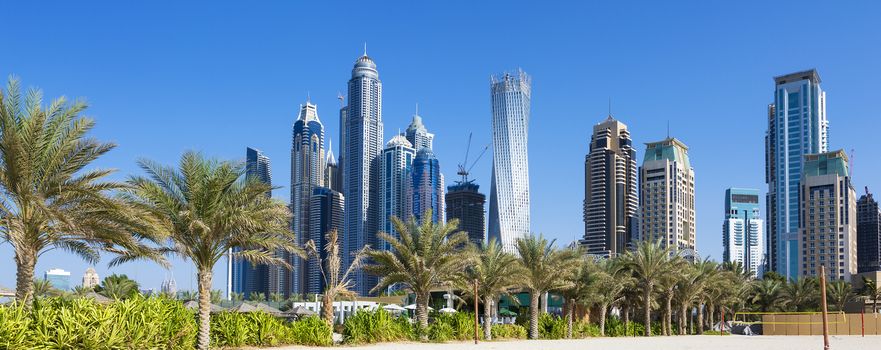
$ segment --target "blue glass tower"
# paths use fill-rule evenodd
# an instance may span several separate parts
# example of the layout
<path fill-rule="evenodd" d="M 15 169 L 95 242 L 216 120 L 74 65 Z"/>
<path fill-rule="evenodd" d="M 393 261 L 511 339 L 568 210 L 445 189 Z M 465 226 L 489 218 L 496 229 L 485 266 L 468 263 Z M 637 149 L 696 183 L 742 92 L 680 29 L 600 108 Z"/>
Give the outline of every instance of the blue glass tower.
<path fill-rule="evenodd" d="M 230 292 L 242 293 L 246 296 L 253 292 L 261 293 L 268 296 L 270 292 L 270 267 L 265 265 L 255 265 L 241 259 L 229 258 L 229 266 L 228 297 Z M 256 149 L 248 147 L 246 150 L 246 178 L 255 178 L 261 182 L 271 184 L 271 177 L 270 160 L 260 151 Z M 267 191 L 266 196 L 271 198 L 271 192 Z M 233 251 L 239 251 L 241 248 L 234 248 Z M 279 285 L 280 281 L 275 280 L 275 284 Z M 274 276 L 276 279 L 282 276 Z"/>
<path fill-rule="evenodd" d="M 418 222 L 428 219 L 434 222 L 445 222 L 444 213 L 445 213 L 444 192 L 444 180 L 439 167 L 439 163 L 430 148 L 421 148 L 416 154 L 412 167 L 411 186 L 408 187 L 412 192 L 410 204 L 410 213 L 415 217 Z M 428 210 L 431 210 L 431 218 L 423 217 Z"/>

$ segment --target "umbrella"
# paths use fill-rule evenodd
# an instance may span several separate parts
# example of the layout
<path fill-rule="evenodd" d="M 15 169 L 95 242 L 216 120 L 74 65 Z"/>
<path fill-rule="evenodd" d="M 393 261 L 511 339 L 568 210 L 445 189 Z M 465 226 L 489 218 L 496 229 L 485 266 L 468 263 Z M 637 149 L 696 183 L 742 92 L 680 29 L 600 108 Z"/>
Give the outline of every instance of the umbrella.
<path fill-rule="evenodd" d="M 96 303 L 100 304 L 105 305 L 113 303 L 114 300 L 106 297 L 102 295 L 95 292 L 89 292 L 85 294 L 85 298 L 89 298 L 94 300 Z"/>
<path fill-rule="evenodd" d="M 416 309 L 416 305 L 415 304 L 411 304 L 404 307 L 404 308 L 408 310 L 414 310 Z M 435 310 L 429 306 L 428 309 L 429 310 Z"/>
<path fill-rule="evenodd" d="M 441 313 L 455 313 L 458 311 L 452 308 L 450 308 L 446 307 L 448 308 L 443 308 L 438 311 Z"/>
<path fill-rule="evenodd" d="M 387 311 L 403 311 L 408 310 L 396 304 L 389 304 L 382 307 L 382 308 Z"/>
<path fill-rule="evenodd" d="M 199 306 L 198 302 L 194 300 L 187 301 L 189 302 L 184 303 L 184 307 L 188 309 L 194 310 L 198 310 Z M 218 305 L 212 303 L 211 305 L 210 303 L 210 313 L 216 313 L 224 311 L 226 311 L 226 309 Z"/>
<path fill-rule="evenodd" d="M 287 315 L 292 315 L 298 317 L 300 317 L 316 315 L 316 313 L 302 306 L 295 306 L 295 307 L 291 309 L 286 312 Z"/>
<path fill-rule="evenodd" d="M 280 310 L 263 303 L 257 303 L 255 306 L 256 310 L 263 311 L 272 315 L 279 316 L 283 313 Z"/>
<path fill-rule="evenodd" d="M 516 317 L 518 314 L 515 312 L 511 311 L 507 309 L 502 309 L 499 311 L 499 315 L 503 316 L 512 317 Z"/>

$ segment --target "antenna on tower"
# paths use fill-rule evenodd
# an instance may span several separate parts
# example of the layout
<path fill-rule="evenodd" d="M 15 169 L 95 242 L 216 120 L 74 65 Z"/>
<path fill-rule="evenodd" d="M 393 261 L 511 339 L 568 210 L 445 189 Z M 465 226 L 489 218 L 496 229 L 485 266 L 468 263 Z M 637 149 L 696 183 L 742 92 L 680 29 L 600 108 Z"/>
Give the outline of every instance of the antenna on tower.
<path fill-rule="evenodd" d="M 364 45 L 364 54 L 362 55 L 367 56 L 367 43 L 365 40 Z"/>
<path fill-rule="evenodd" d="M 670 136 L 670 123 L 668 119 L 667 121 L 667 137 L 669 140 Z"/>

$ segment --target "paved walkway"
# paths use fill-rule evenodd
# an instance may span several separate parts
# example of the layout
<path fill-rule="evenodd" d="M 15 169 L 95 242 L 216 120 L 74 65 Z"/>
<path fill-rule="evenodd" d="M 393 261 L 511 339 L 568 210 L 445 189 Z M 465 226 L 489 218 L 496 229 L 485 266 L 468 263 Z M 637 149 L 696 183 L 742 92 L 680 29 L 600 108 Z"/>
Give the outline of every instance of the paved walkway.
<path fill-rule="evenodd" d="M 628 350 L 635 349 L 658 350 L 786 350 L 790 349 L 805 350 L 813 349 L 822 350 L 824 345 L 821 336 L 738 336 L 693 336 L 634 338 L 596 338 L 573 340 L 551 340 L 492 342 L 481 342 L 478 346 L 471 343 L 447 343 L 443 344 L 423 343 L 391 343 L 352 347 L 344 346 L 340 349 L 405 350 L 443 350 L 464 349 L 487 350 L 491 349 L 502 350 L 560 350 L 579 349 L 602 350 Z M 833 350 L 881 349 L 881 336 L 868 336 L 864 338 L 857 336 L 832 336 L 830 342 Z M 302 350 L 307 349 L 329 349 L 295 346 L 272 349 Z"/>

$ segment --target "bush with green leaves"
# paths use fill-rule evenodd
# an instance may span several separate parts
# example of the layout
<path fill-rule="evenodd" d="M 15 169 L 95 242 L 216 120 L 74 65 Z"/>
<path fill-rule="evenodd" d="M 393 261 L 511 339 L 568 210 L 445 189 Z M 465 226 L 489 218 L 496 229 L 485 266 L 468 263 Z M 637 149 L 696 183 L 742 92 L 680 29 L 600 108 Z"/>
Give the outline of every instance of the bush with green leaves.
<path fill-rule="evenodd" d="M 418 339 L 418 332 L 416 326 L 412 324 L 408 318 L 404 316 L 395 317 L 385 310 L 379 309 L 375 310 L 359 310 L 346 319 L 344 326 L 343 333 L 346 342 L 352 344 L 359 344 L 408 340 L 414 340 Z"/>
<path fill-rule="evenodd" d="M 527 332 L 526 328 L 520 325 L 514 324 L 496 324 L 491 326 L 491 333 L 493 340 L 527 339 Z"/>
<path fill-rule="evenodd" d="M 432 315 L 432 322 L 429 327 L 429 339 L 435 342 L 444 342 L 452 340 L 457 340 L 462 341 L 474 339 L 474 314 L 467 312 L 458 312 L 449 314 L 437 313 Z M 483 336 L 482 332 L 479 332 L 480 340 Z"/>
<path fill-rule="evenodd" d="M 625 325 L 619 317 L 608 317 L 606 323 L 606 333 L 609 337 L 632 336 L 644 334 L 645 329 L 643 323 L 629 322 Z"/>
<path fill-rule="evenodd" d="M 591 323 L 586 321 L 578 321 L 573 324 L 573 337 L 577 338 L 600 337 L 600 329 L 598 324 Z"/>
<path fill-rule="evenodd" d="M 290 336 L 288 339 L 291 343 L 312 346 L 329 346 L 333 345 L 332 331 L 331 327 L 317 316 L 311 316 L 292 323 L 290 329 Z"/>
<path fill-rule="evenodd" d="M 540 339 L 562 339 L 566 337 L 568 327 L 566 319 L 546 313 L 539 315 L 538 325 L 539 329 L 539 335 Z"/>

